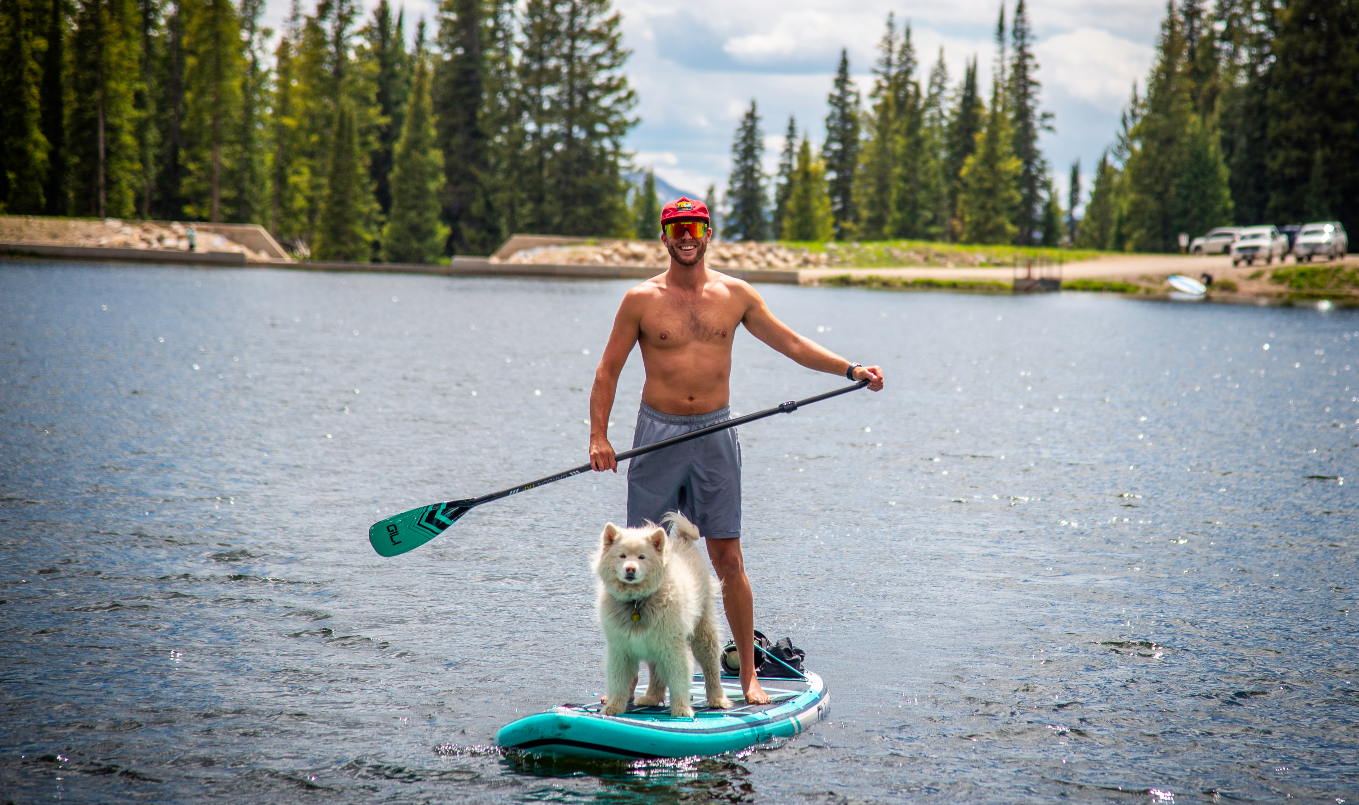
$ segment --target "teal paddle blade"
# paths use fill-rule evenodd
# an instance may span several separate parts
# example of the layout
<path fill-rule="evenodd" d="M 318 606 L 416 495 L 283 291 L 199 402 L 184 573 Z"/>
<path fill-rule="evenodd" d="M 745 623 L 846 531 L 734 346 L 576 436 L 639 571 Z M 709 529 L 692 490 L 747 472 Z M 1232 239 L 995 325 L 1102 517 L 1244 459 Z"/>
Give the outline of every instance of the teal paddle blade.
<path fill-rule="evenodd" d="M 421 546 L 436 537 L 469 511 L 474 505 L 471 500 L 460 500 L 434 504 L 416 508 L 388 518 L 372 525 L 369 531 L 370 542 L 375 551 L 383 557 L 396 556 Z"/>

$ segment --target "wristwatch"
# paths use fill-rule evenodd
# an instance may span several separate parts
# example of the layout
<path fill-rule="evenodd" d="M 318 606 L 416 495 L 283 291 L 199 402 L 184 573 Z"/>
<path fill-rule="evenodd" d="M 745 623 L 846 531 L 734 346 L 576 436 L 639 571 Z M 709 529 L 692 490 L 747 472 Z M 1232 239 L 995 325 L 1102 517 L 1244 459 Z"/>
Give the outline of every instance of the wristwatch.
<path fill-rule="evenodd" d="M 845 373 L 847 379 L 854 380 L 854 370 L 863 366 L 859 363 L 851 362 Z"/>

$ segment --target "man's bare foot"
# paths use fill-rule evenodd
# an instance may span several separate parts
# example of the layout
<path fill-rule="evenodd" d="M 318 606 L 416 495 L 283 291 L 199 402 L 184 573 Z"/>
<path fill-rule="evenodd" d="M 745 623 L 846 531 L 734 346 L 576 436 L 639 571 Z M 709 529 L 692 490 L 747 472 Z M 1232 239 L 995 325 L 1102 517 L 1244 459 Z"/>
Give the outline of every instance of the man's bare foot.
<path fill-rule="evenodd" d="M 761 687 L 757 679 L 753 678 L 749 680 L 742 679 L 742 684 L 745 701 L 749 704 L 766 704 L 771 702 L 771 698 Z"/>

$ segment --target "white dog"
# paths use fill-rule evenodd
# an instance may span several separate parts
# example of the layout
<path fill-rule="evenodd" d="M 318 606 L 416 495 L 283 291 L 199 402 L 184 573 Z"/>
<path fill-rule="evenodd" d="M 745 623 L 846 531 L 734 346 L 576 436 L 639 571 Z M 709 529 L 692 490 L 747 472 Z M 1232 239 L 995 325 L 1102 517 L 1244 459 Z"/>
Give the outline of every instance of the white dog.
<path fill-rule="evenodd" d="M 604 713 L 615 716 L 625 710 L 642 661 L 649 663 L 649 687 L 636 704 L 647 706 L 662 705 L 668 686 L 671 696 L 671 715 L 678 717 L 693 717 L 689 688 L 692 676 L 691 651 L 704 674 L 707 701 L 711 707 L 726 709 L 733 706 L 721 687 L 719 672 L 719 648 L 714 605 L 716 582 L 695 545 L 700 535 L 695 525 L 674 511 L 661 519 L 675 531 L 671 538 L 661 526 L 649 523 L 643 528 L 623 528 L 607 523 L 593 568 L 599 577 L 598 615 L 606 638 L 608 695 Z"/>

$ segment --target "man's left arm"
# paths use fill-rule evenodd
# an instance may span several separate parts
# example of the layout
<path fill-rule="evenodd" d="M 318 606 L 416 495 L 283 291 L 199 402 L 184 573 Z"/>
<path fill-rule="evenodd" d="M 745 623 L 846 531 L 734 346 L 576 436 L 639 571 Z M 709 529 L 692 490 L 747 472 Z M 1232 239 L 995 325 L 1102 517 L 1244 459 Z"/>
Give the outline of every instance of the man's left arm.
<path fill-rule="evenodd" d="M 802 366 L 818 371 L 845 376 L 852 362 L 794 331 L 775 317 L 759 295 L 749 284 L 737 281 L 734 285 L 733 293 L 746 302 L 746 309 L 742 322 L 751 334 L 774 349 Z M 884 385 L 884 376 L 879 366 L 856 366 L 851 377 L 855 380 L 869 380 L 868 389 L 875 391 L 881 390 Z"/>

